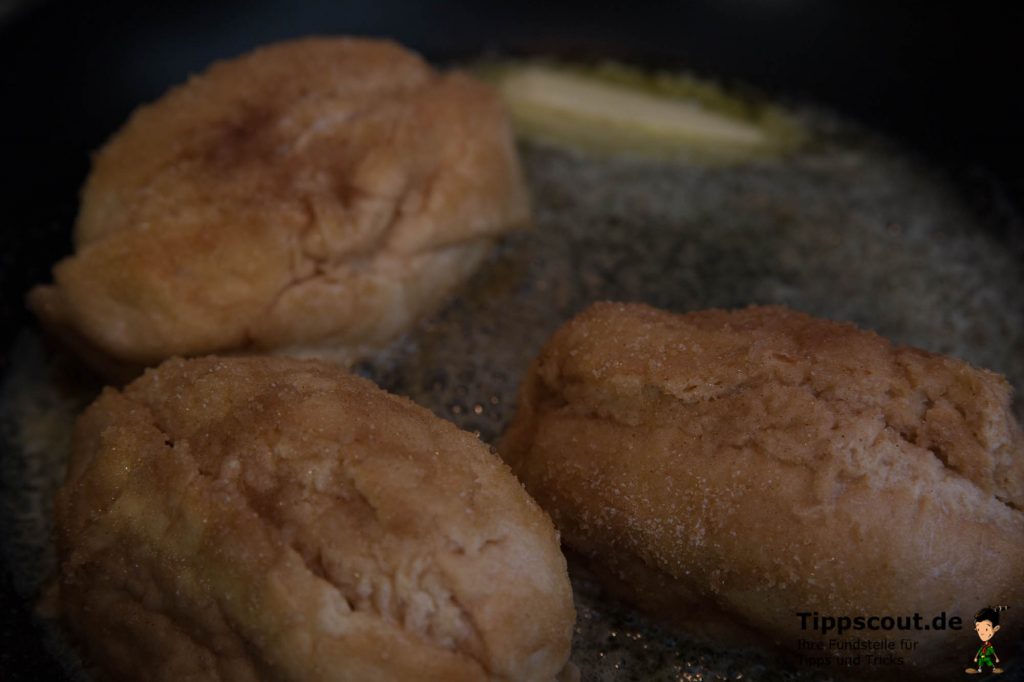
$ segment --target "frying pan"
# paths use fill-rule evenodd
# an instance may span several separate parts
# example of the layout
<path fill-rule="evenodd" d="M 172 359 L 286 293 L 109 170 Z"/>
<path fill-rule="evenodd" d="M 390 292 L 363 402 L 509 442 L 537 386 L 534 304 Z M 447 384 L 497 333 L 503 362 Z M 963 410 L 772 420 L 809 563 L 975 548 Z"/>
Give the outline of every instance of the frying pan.
<path fill-rule="evenodd" d="M 1002 10 L 972 2 L 917 8 L 890 3 L 816 2 L 809 0 L 706 0 L 662 6 L 514 3 L 485 6 L 467 0 L 284 3 L 271 0 L 199 2 L 190 0 L 160 7 L 136 2 L 73 3 L 0 1 L 0 185 L 4 208 L 0 239 L 0 372 L 7 372 L 13 336 L 31 322 L 24 308 L 24 294 L 32 284 L 48 280 L 51 264 L 70 251 L 70 230 L 77 207 L 77 192 L 87 172 L 89 156 L 134 108 L 218 58 L 233 56 L 265 42 L 314 33 L 372 35 L 392 37 L 437 62 L 471 58 L 489 52 L 508 55 L 540 54 L 582 59 L 609 57 L 641 65 L 684 69 L 793 101 L 818 103 L 882 132 L 950 176 L 996 239 L 1020 260 L 1024 253 L 1024 165 L 1024 94 L 1019 86 L 1024 59 L 1018 36 L 1024 25 L 1024 6 Z M 31 622 L 29 602 L 15 592 L 4 553 L 0 550 L 0 681 L 61 679 L 61 673 Z"/>

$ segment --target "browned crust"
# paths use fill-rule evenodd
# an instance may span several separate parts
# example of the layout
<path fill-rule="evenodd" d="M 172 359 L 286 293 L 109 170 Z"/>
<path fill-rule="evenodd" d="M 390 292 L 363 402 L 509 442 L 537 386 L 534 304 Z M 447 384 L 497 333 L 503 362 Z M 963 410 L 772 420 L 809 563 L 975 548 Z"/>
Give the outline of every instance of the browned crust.
<path fill-rule="evenodd" d="M 896 346 L 872 333 L 774 306 L 676 315 L 640 305 L 598 303 L 561 328 L 535 362 L 522 388 L 518 412 L 499 449 L 536 499 L 552 515 L 567 544 L 615 573 L 657 611 L 695 628 L 732 619 L 736 632 L 752 629 L 784 646 L 794 647 L 800 636 L 798 610 L 845 615 L 958 613 L 966 622 L 980 606 L 1024 599 L 1024 438 L 1009 409 L 1010 388 L 1003 378 L 954 359 Z M 909 662 L 916 667 L 955 661 L 953 643 L 970 640 L 970 622 L 962 632 L 914 632 L 921 645 Z"/>
<path fill-rule="evenodd" d="M 574 616 L 570 586 L 554 527 L 502 463 L 479 440 L 417 406 L 324 363 L 277 358 L 170 360 L 120 391 L 107 389 L 79 420 L 67 480 L 56 499 L 56 534 L 60 561 L 59 600 L 62 613 L 98 663 L 115 679 L 195 680 L 552 680 L 568 659 Z"/>
<path fill-rule="evenodd" d="M 215 65 L 135 113 L 95 156 L 76 226 L 76 252 L 54 267 L 54 284 L 35 288 L 28 305 L 55 330 L 71 330 L 91 348 L 127 365 L 150 365 L 174 354 L 191 355 L 242 348 L 340 347 L 352 350 L 386 343 L 446 297 L 481 261 L 491 238 L 528 220 L 527 194 L 499 96 L 489 87 L 461 73 L 438 74 L 414 54 L 389 41 L 342 38 L 315 38 L 276 44 Z"/>

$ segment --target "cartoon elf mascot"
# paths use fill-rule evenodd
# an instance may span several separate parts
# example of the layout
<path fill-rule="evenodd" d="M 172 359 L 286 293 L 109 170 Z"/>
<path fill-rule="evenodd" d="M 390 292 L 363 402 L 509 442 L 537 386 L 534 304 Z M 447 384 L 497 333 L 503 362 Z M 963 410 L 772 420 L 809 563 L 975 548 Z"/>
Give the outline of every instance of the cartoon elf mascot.
<path fill-rule="evenodd" d="M 999 623 L 999 612 L 1007 610 L 1008 606 L 985 607 L 976 613 L 974 618 L 976 632 L 983 643 L 974 658 L 976 668 L 967 668 L 966 672 L 970 674 L 977 674 L 983 671 L 984 666 L 990 666 L 992 674 L 998 674 L 1003 672 L 1002 668 L 996 666 L 1000 661 L 990 640 L 1000 628 Z"/>

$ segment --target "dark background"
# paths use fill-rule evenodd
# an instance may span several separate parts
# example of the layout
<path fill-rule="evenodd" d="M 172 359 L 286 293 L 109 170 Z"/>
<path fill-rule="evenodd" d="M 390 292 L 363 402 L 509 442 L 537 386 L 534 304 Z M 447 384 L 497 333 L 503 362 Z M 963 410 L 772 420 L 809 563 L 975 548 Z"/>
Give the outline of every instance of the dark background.
<path fill-rule="evenodd" d="M 802 0 L 709 0 L 663 4 L 620 3 L 615 8 L 594 3 L 480 3 L 468 1 L 408 2 L 381 0 L 370 2 L 183 1 L 159 8 L 139 2 L 0 2 L 0 373 L 6 368 L 6 353 L 15 332 L 28 321 L 22 298 L 30 285 L 48 279 L 51 265 L 70 250 L 70 228 L 77 206 L 77 191 L 87 172 L 89 153 L 122 123 L 131 110 L 213 61 L 273 40 L 315 33 L 391 36 L 438 62 L 489 53 L 618 58 L 651 66 L 680 67 L 732 84 L 741 83 L 785 99 L 817 103 L 886 133 L 954 177 L 978 212 L 989 213 L 1001 239 L 1020 254 L 1024 231 L 1019 215 L 1024 202 L 1024 4 L 945 3 L 909 4 Z M 12 592 L 8 567 L 0 562 L 0 681 L 59 679 L 59 670 L 45 653 L 32 626 L 26 601 Z"/>

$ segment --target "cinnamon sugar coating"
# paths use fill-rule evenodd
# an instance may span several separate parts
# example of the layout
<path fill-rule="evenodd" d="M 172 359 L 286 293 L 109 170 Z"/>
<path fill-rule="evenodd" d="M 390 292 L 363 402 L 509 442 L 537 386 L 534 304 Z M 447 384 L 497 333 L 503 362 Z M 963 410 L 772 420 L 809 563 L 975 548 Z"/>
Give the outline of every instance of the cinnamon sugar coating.
<path fill-rule="evenodd" d="M 53 284 L 34 288 L 28 302 L 39 318 L 106 374 L 123 377 L 171 356 L 243 350 L 329 357 L 344 363 L 389 341 L 438 304 L 480 264 L 495 236 L 528 221 L 528 198 L 503 107 L 496 92 L 462 72 L 438 73 L 417 55 L 389 41 L 347 38 L 310 38 L 271 45 L 214 65 L 135 113 L 95 156 L 75 229 L 75 253 L 56 265 Z"/>
<path fill-rule="evenodd" d="M 480 440 L 411 403 L 329 364 L 280 358 L 211 358 L 171 359 L 120 391 L 108 388 L 78 421 L 67 481 L 57 495 L 55 524 L 60 565 L 56 594 L 60 612 L 93 661 L 111 679 L 191 680 L 552 681 L 568 660 L 574 617 L 570 584 L 554 527 L 505 466 Z"/>
<path fill-rule="evenodd" d="M 983 605 L 1024 600 L 1024 437 L 1010 410 L 1010 387 L 1002 377 L 948 357 L 897 346 L 870 332 L 774 306 L 676 315 L 641 305 L 604 303 L 593 306 L 559 329 L 534 363 L 520 394 L 518 412 L 499 447 L 502 455 L 554 520 L 566 543 L 589 560 L 621 595 L 692 630 L 733 642 L 768 642 L 791 648 L 817 633 L 801 629 L 800 611 L 834 615 L 958 615 L 965 629 L 900 633 L 858 632 L 858 636 L 911 636 L 919 642 L 901 672 L 958 670 L 957 645 L 970 642 L 973 613 Z M 1022 622 L 1007 625 L 1006 640 L 1020 636 Z"/>

